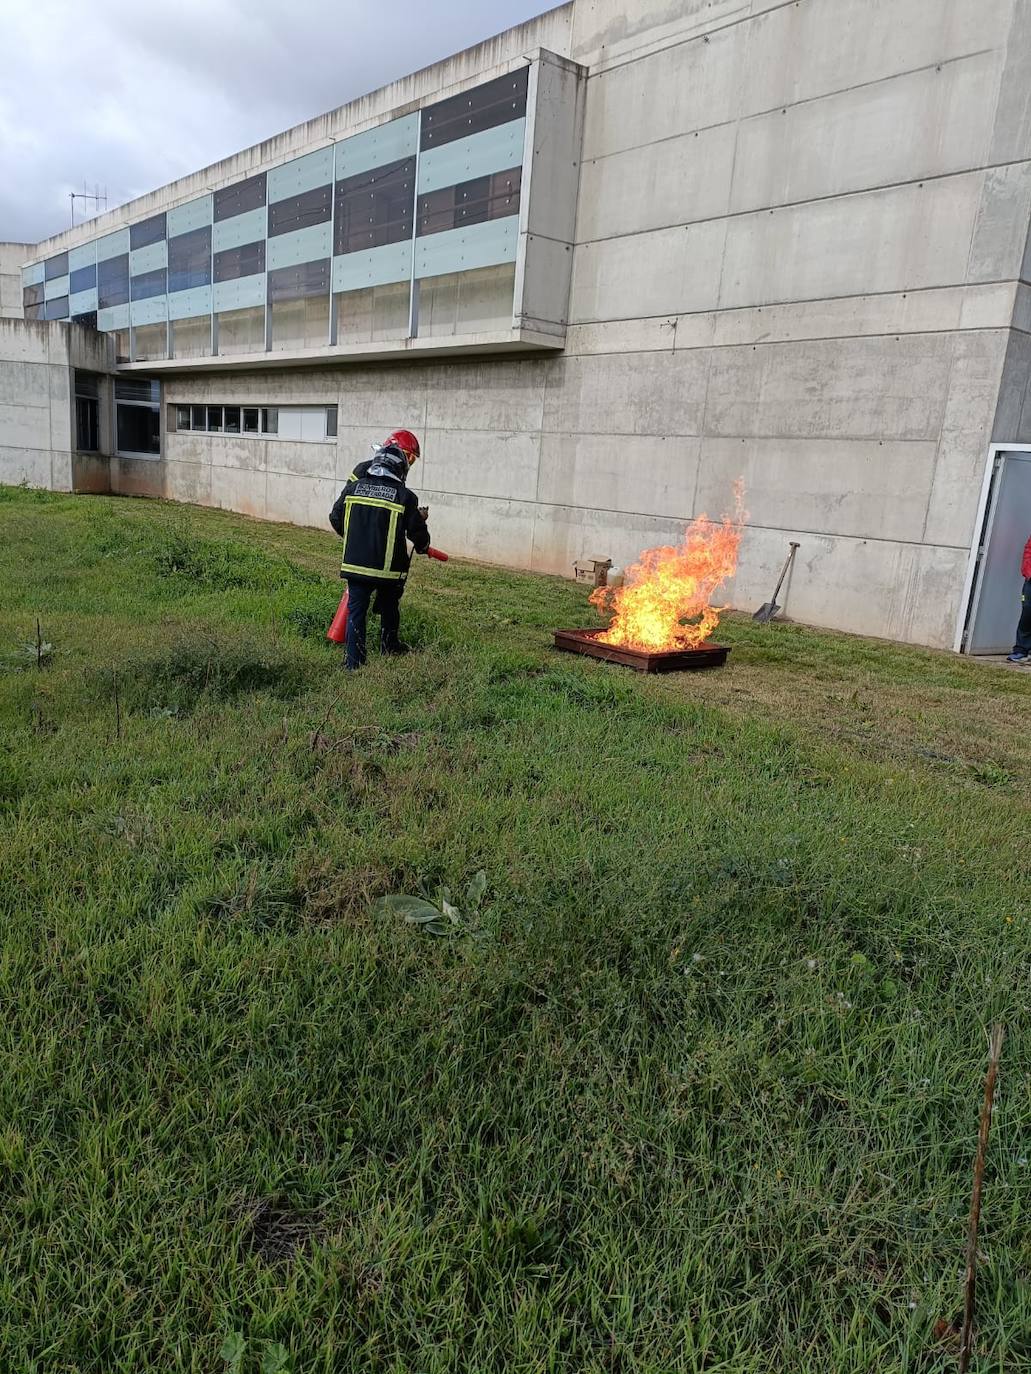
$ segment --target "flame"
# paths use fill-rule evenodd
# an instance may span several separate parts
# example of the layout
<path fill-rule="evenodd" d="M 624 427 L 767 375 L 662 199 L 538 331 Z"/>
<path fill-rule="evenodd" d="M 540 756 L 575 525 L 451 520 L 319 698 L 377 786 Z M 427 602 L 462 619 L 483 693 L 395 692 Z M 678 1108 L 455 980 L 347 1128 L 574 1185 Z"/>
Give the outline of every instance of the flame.
<path fill-rule="evenodd" d="M 637 563 L 627 569 L 623 587 L 612 589 L 600 587 L 589 598 L 600 610 L 613 612 L 610 626 L 596 637 L 602 642 L 655 652 L 694 648 L 706 641 L 717 627 L 722 607 L 713 607 L 711 599 L 719 587 L 735 573 L 745 517 L 743 506 L 743 480 L 734 483 L 735 511 L 716 524 L 702 514 L 687 526 L 681 546 L 646 549 Z"/>

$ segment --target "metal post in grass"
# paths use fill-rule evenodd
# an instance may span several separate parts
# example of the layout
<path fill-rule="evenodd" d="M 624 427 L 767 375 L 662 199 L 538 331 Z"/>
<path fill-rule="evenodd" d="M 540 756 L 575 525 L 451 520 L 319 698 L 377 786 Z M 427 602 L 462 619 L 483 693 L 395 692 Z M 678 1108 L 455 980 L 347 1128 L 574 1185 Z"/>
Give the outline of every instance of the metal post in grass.
<path fill-rule="evenodd" d="M 995 1024 L 991 1034 L 989 1059 L 974 1167 L 974 1181 L 967 1240 L 964 1312 L 959 1359 L 959 1374 L 967 1374 L 972 1351 L 976 1282 L 977 1245 L 985 1164 L 996 1082 L 1005 1028 L 1000 1024 Z"/>

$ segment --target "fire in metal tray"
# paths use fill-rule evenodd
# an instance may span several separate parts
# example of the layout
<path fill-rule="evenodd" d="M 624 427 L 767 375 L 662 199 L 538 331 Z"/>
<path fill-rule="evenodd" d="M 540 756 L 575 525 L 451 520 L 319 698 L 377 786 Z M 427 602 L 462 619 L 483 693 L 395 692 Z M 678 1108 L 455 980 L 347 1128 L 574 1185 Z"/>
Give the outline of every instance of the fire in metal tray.
<path fill-rule="evenodd" d="M 554 637 L 556 648 L 568 652 L 577 653 L 624 665 L 644 673 L 667 673 L 723 666 L 730 651 L 728 647 L 709 642 L 697 647 L 672 650 L 651 651 L 607 643 L 601 637 L 603 630 L 556 630 Z"/>
<path fill-rule="evenodd" d="M 628 569 L 621 588 L 599 587 L 590 598 L 593 604 L 612 615 L 609 627 L 599 630 L 556 631 L 556 648 L 623 664 L 645 672 L 668 672 L 723 665 L 730 650 L 710 641 L 723 608 L 712 604 L 715 593 L 735 572 L 744 523 L 743 485 L 740 479 L 734 485 L 735 511 L 716 523 L 701 515 L 687 526 L 680 546 L 645 550 L 637 563 Z"/>

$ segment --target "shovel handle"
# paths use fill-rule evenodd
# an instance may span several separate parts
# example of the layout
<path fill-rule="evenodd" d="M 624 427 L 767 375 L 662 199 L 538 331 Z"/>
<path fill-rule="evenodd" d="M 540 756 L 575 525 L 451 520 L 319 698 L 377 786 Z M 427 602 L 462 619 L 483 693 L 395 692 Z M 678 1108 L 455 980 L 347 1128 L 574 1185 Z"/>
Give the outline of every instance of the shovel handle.
<path fill-rule="evenodd" d="M 800 545 L 798 542 L 790 541 L 790 551 L 785 562 L 775 589 L 773 594 L 772 601 L 775 602 L 795 556 L 797 550 Z"/>

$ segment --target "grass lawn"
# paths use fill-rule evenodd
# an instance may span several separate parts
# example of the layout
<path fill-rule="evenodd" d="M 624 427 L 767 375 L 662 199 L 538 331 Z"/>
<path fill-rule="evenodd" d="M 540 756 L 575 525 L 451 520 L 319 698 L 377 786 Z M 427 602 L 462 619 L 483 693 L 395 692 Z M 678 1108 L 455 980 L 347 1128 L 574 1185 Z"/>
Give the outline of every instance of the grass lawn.
<path fill-rule="evenodd" d="M 976 1371 L 1031 1370 L 1031 984 L 1028 835 L 1030 678 L 937 654 L 733 617 L 719 631 L 735 651 L 723 672 L 656 679 L 551 651 L 549 628 L 594 623 L 582 589 L 562 581 L 455 563 L 416 565 L 404 604 L 404 631 L 422 652 L 345 677 L 323 635 L 339 596 L 333 536 L 166 504 L 6 490 L 0 499 L 0 1371 L 15 1373 L 292 1370 L 297 1374 L 671 1374 L 686 1371 L 919 1374 L 953 1370 L 971 1170 L 991 1021 L 1008 1025 L 985 1187 Z M 372 905 L 382 894 L 435 893 L 445 883 L 461 913 L 440 937 Z M 487 886 L 479 907 L 463 894 L 481 869 Z M 35 664 L 36 616 L 52 650 Z"/>

